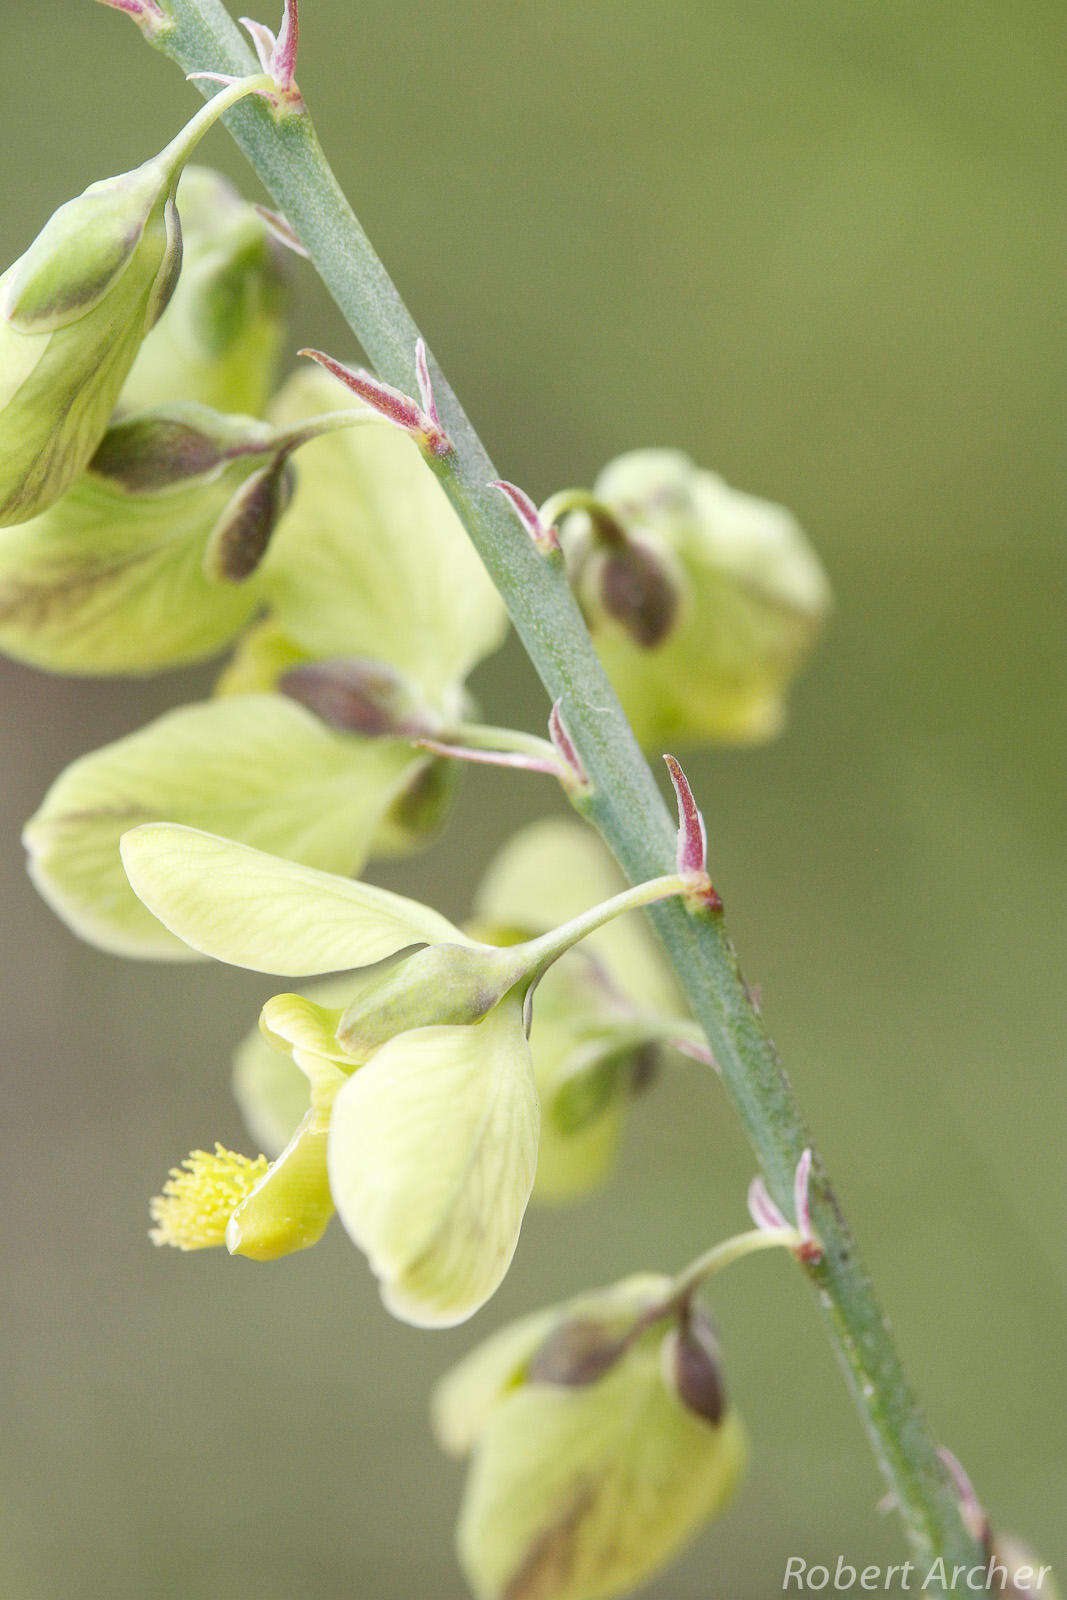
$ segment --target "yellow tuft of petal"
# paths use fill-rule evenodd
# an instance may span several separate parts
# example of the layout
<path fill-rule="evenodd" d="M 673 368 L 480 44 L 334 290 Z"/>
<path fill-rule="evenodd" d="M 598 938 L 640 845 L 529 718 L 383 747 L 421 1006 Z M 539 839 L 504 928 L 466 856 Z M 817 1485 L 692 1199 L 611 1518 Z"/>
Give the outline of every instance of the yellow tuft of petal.
<path fill-rule="evenodd" d="M 224 1245 L 228 1223 L 232 1214 L 268 1170 L 270 1163 L 262 1154 L 254 1160 L 226 1149 L 221 1143 L 216 1143 L 214 1155 L 202 1150 L 194 1150 L 179 1166 L 171 1170 L 162 1192 L 150 1202 L 150 1214 L 153 1225 L 148 1237 L 157 1245 L 167 1245 L 187 1251 Z"/>

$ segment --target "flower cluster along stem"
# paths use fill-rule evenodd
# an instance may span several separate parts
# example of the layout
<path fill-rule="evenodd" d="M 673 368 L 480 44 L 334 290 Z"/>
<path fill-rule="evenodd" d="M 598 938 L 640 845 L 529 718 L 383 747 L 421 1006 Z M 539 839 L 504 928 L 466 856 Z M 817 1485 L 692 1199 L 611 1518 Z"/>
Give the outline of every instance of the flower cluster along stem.
<path fill-rule="evenodd" d="M 431 359 L 430 368 L 441 421 L 454 449 L 431 463 L 509 609 L 513 623 L 552 700 L 561 702 L 563 717 L 590 780 L 575 802 L 605 838 L 631 881 L 639 884 L 674 870 L 676 828 L 596 654 L 560 562 L 545 558 L 495 485 L 499 475 L 447 383 Z M 824 1259 L 803 1269 L 814 1287 L 916 1557 L 974 1566 L 982 1554 L 960 1518 L 957 1496 L 904 1373 L 892 1337 L 822 1164 L 816 1154 L 811 1188 L 814 1225 L 824 1246 Z M 298 237 L 381 378 L 408 394 L 417 394 L 416 346 L 419 332 L 338 185 L 306 114 L 277 117 L 262 103 L 245 102 L 227 114 L 227 125 Z M 794 1170 L 805 1147 L 813 1143 L 767 1032 L 752 1004 L 721 917 L 694 917 L 676 900 L 654 907 L 652 915 L 696 1018 L 703 1028 L 774 1200 L 788 1209 Z M 188 71 L 250 75 L 258 65 L 220 0 L 166 0 L 174 24 L 153 41 Z"/>

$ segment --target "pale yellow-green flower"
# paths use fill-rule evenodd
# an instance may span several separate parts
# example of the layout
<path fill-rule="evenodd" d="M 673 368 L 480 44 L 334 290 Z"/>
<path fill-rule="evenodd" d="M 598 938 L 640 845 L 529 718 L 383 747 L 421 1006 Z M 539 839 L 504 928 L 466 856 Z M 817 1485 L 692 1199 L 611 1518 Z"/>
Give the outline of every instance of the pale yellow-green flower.
<path fill-rule="evenodd" d="M 388 1307 L 403 1319 L 421 1326 L 447 1326 L 471 1316 L 497 1288 L 511 1261 L 535 1177 L 541 1111 L 527 1034 L 533 997 L 542 978 L 575 944 L 624 912 L 692 889 L 692 875 L 672 875 L 637 886 L 531 940 L 493 945 L 474 939 L 426 907 L 376 888 L 335 877 L 198 830 L 158 822 L 136 827 L 120 840 L 123 863 L 135 894 L 168 931 L 199 952 L 234 965 L 284 975 L 349 972 L 332 1005 L 296 994 L 276 995 L 263 1009 L 260 1023 L 268 1041 L 287 1053 L 308 1082 L 307 1100 L 276 1074 L 263 1075 L 252 1046 L 242 1051 L 243 1093 L 275 1148 L 290 1133 L 292 1114 L 302 1115 L 287 1146 L 226 1230 L 232 1252 L 265 1257 L 315 1242 L 335 1205 L 346 1231 L 369 1258 Z M 313 1197 L 300 1214 L 289 1194 Z"/>
<path fill-rule="evenodd" d="M 604 470 L 595 486 L 595 499 L 608 513 L 598 529 L 596 514 L 570 515 L 563 527 L 568 566 L 593 630 L 599 654 L 642 743 L 660 747 L 674 740 L 756 742 L 774 735 L 783 724 L 787 687 L 820 628 L 831 599 L 825 574 L 793 516 L 784 508 L 733 489 L 713 473 L 698 469 L 683 453 L 667 450 L 641 450 L 619 457 Z"/>
<path fill-rule="evenodd" d="M 255 557 L 229 572 L 211 554 L 223 539 L 234 541 L 236 498 L 258 468 L 277 459 L 275 430 L 248 418 L 225 417 L 200 406 L 175 405 L 120 420 L 107 431 L 87 471 L 63 497 L 40 515 L 0 533 L 0 650 L 49 670 L 80 674 L 141 674 L 211 656 L 232 640 L 262 604 L 262 582 Z M 258 539 L 262 553 L 284 505 L 262 507 L 255 528 L 241 523 L 246 551 Z"/>
<path fill-rule="evenodd" d="M 676 1314 L 661 1321 L 656 1310 L 669 1294 L 670 1280 L 643 1275 L 524 1320 L 487 1341 L 446 1378 L 435 1399 L 435 1426 L 442 1444 L 453 1453 L 474 1452 L 458 1529 L 458 1547 L 465 1572 L 479 1600 L 607 1600 L 627 1592 L 668 1562 L 700 1526 L 724 1508 L 743 1470 L 746 1454 L 744 1431 L 710 1368 L 694 1410 L 691 1382 L 680 1388 L 670 1353 L 680 1333 Z"/>
<path fill-rule="evenodd" d="M 82 938 L 121 955 L 190 960 L 195 953 L 147 910 L 130 887 L 118 852 L 121 835 L 140 823 L 169 820 L 221 834 L 325 870 L 354 875 L 362 869 L 392 806 L 401 803 L 427 761 L 408 745 L 338 734 L 285 696 L 271 693 L 240 695 L 179 708 L 130 735 L 77 760 L 55 782 L 23 833 L 34 883 L 52 907 Z"/>
<path fill-rule="evenodd" d="M 415 1324 L 442 1325 L 469 1317 L 496 1288 L 511 1261 L 535 1172 L 539 1113 L 522 1016 L 526 963 L 519 955 L 479 945 L 430 909 L 382 890 L 318 872 L 189 828 L 160 824 L 138 827 L 122 838 L 122 857 L 135 892 L 167 928 L 198 951 L 237 965 L 283 974 L 355 969 L 344 1006 L 330 1013 L 295 996 L 278 996 L 264 1009 L 264 1026 L 309 1080 L 309 1103 L 285 1150 L 226 1224 L 225 1239 L 231 1251 L 263 1258 L 315 1242 L 335 1205 L 348 1232 L 368 1256 L 390 1309 Z"/>

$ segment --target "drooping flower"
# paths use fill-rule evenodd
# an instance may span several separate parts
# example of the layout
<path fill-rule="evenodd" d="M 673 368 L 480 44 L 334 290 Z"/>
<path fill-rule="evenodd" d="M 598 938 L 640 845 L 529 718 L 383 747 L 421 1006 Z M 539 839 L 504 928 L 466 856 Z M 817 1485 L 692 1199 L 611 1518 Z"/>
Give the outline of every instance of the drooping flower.
<path fill-rule="evenodd" d="M 649 930 L 635 918 L 609 922 L 553 965 L 539 982 L 530 1046 L 542 1117 L 534 1199 L 563 1202 L 582 1194 L 603 1179 L 614 1160 L 631 1101 L 656 1076 L 664 1048 L 695 1045 L 698 1035 L 685 1015 L 672 977 Z M 516 835 L 491 862 L 475 899 L 475 915 L 467 930 L 490 943 L 506 946 L 544 933 L 622 889 L 623 880 L 594 834 L 574 820 L 552 819 L 533 824 Z M 270 1154 L 282 1148 L 307 1108 L 307 1076 L 259 1030 L 244 1040 L 235 1057 L 234 1089 L 251 1132 Z M 335 977 L 307 988 L 304 998 L 327 1011 L 342 1007 L 351 993 L 351 978 Z"/>
<path fill-rule="evenodd" d="M 649 1577 L 727 1503 L 743 1471 L 747 1450 L 743 1428 L 726 1398 L 717 1348 L 706 1317 L 687 1306 L 672 1306 L 671 1279 L 643 1274 L 525 1319 L 490 1338 L 448 1375 L 435 1396 L 434 1419 L 439 1441 L 451 1454 L 473 1454 L 458 1530 L 458 1548 L 465 1573 L 479 1600 L 611 1600 Z"/>
<path fill-rule="evenodd" d="M 667 450 L 641 450 L 619 457 L 600 474 L 593 496 L 561 494 L 545 511 L 574 504 L 587 507 L 568 516 L 561 527 L 569 570 L 591 626 L 600 656 L 642 743 L 659 746 L 677 740 L 756 742 L 774 735 L 783 723 L 786 689 L 821 626 L 829 604 L 829 589 L 823 570 L 792 515 L 783 508 L 735 490 L 714 474 L 697 468 L 683 453 Z"/>
<path fill-rule="evenodd" d="M 544 973 L 580 940 L 623 911 L 693 890 L 694 874 L 674 875 L 639 886 L 530 941 L 500 946 L 477 941 L 417 902 L 304 867 L 193 829 L 161 823 L 137 827 L 122 838 L 122 859 L 136 895 L 169 931 L 201 953 L 252 970 L 291 975 L 347 971 L 346 1003 L 332 1009 L 293 994 L 276 996 L 263 1010 L 262 1025 L 308 1078 L 310 1104 L 282 1153 L 229 1221 L 225 1239 L 232 1252 L 261 1257 L 303 1247 L 319 1236 L 333 1205 L 380 1280 L 385 1303 L 404 1320 L 427 1326 L 449 1325 L 469 1317 L 494 1292 L 510 1264 L 535 1176 L 540 1112 L 527 1032 L 530 999 Z"/>
<path fill-rule="evenodd" d="M 80 610 L 65 591 L 57 595 L 53 626 L 42 630 L 23 604 L 21 631 L 10 621 L 8 646 L 54 665 L 134 670 L 216 646 L 259 606 L 273 601 L 273 616 L 254 625 L 225 675 L 219 700 L 169 713 L 139 733 L 81 759 L 59 778 L 25 832 L 34 878 L 48 900 L 83 937 L 127 955 L 188 955 L 145 911 L 130 890 L 117 853 L 120 833 L 138 821 L 170 820 L 220 833 L 332 872 L 359 873 L 370 855 L 401 855 L 425 843 L 444 819 L 455 788 L 454 767 L 408 744 L 411 721 L 457 714 L 467 701 L 461 675 L 502 636 L 503 610 L 459 523 L 414 444 L 381 422 L 368 425 L 343 388 L 322 374 L 291 389 L 272 426 L 185 407 L 151 415 L 159 418 L 213 418 L 215 430 L 250 432 L 266 454 L 212 470 L 246 475 L 237 483 L 208 474 L 191 481 L 198 516 L 181 515 L 174 475 L 202 463 L 203 454 L 175 435 L 168 451 L 148 449 L 144 417 L 123 419 L 112 430 L 84 482 L 37 524 L 10 533 L 10 583 L 23 595 L 34 559 L 46 578 L 69 503 L 105 500 L 113 516 L 96 518 L 97 569 L 91 542 L 68 535 L 64 547 L 81 574 L 99 569 L 98 594 L 81 589 Z M 388 723 L 333 715 L 323 693 L 282 681 L 298 665 L 342 679 L 402 683 L 408 711 Z M 263 506 L 249 468 L 265 460 L 267 470 L 299 441 L 296 496 L 276 528 L 277 507 Z M 216 562 L 244 554 L 271 524 L 265 558 L 240 582 L 220 582 Z M 294 637 L 319 585 L 329 593 L 335 631 Z M 315 430 L 335 423 L 364 438 L 365 448 L 323 453 Z M 137 553 L 139 562 L 106 558 L 132 519 L 121 556 Z M 316 662 L 316 649 L 346 651 L 341 662 Z"/>

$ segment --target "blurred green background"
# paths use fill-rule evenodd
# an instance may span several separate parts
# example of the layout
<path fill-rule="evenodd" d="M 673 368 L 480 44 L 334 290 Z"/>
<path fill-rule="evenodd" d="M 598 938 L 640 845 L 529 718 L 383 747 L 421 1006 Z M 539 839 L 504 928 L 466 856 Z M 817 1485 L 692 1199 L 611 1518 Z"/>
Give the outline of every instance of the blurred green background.
<path fill-rule="evenodd" d="M 301 78 L 342 181 L 506 475 L 538 494 L 591 479 L 605 459 L 636 444 L 678 444 L 737 484 L 795 507 L 829 567 L 839 603 L 829 637 L 797 692 L 787 735 L 765 751 L 694 754 L 689 771 L 712 823 L 714 866 L 744 958 L 840 1187 L 938 1434 L 964 1459 L 998 1521 L 1067 1569 L 1062 905 L 1062 348 L 1054 322 L 1063 139 L 1061 7 L 1050 0 L 937 5 L 869 0 L 646 0 L 405 6 L 307 0 Z M 694 1067 L 675 1070 L 636 1114 L 621 1170 L 605 1193 L 569 1212 L 532 1212 L 506 1287 L 473 1326 L 439 1336 L 390 1322 L 363 1263 L 336 1228 L 316 1250 L 272 1266 L 151 1250 L 145 1203 L 174 1159 L 211 1138 L 246 1143 L 228 1088 L 228 1054 L 272 986 L 229 970 L 126 964 L 80 945 L 50 916 L 25 879 L 17 830 L 67 761 L 201 691 L 207 672 L 134 683 L 68 683 L 4 663 L 2 876 L 7 1100 L 2 1294 L 7 1322 L 0 1504 L 0 1592 L 6 1600 L 208 1600 L 400 1600 L 463 1595 L 450 1544 L 461 1474 L 434 1453 L 424 1415 L 432 1380 L 479 1336 L 528 1307 L 641 1267 L 673 1268 L 742 1220 L 751 1161 L 718 1088 Z M 733 1392 L 755 1438 L 752 1474 L 736 1507 L 649 1591 L 665 1600 L 759 1600 L 779 1590 L 787 1554 L 886 1562 L 902 1555 L 898 1529 L 875 1509 L 881 1486 L 808 1295 L 787 1262 L 763 1259 L 727 1275 L 715 1292 Z M 17 255 L 56 203 L 163 144 L 197 100 L 127 22 L 84 0 L 0 0 L 5 54 L 0 258 Z M 472 772 L 449 835 L 421 859 L 375 876 L 461 916 L 483 863 L 512 827 L 560 802 L 534 779 Z M 521 653 L 509 647 L 475 684 L 490 717 L 542 725 L 546 704 Z M 356 353 L 309 271 L 299 268 L 298 341 Z M 256 193 L 222 131 L 203 153 Z"/>

